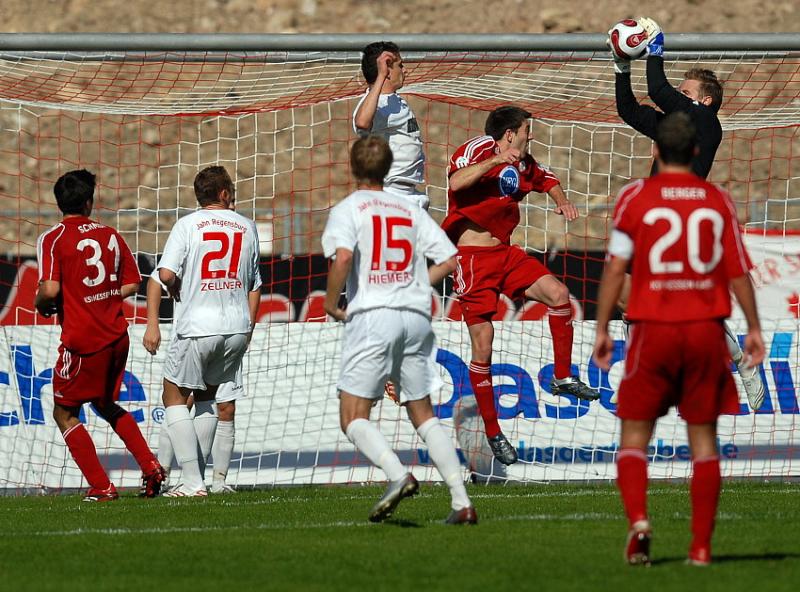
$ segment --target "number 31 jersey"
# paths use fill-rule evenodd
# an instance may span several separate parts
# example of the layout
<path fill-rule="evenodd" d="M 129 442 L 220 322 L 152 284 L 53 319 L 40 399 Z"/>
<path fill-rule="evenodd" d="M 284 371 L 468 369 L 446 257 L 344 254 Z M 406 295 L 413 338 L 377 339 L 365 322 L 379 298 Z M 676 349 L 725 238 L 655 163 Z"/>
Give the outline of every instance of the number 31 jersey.
<path fill-rule="evenodd" d="M 704 320 L 729 317 L 731 309 L 729 281 L 748 273 L 752 266 L 742 240 L 735 209 L 728 195 L 716 186 L 692 174 L 668 173 L 631 183 L 622 189 L 617 200 L 614 216 L 614 230 L 609 246 L 609 254 L 632 260 L 630 297 L 626 315 L 630 320 L 672 322 Z"/>
<path fill-rule="evenodd" d="M 67 350 L 84 355 L 96 352 L 108 346 L 127 332 L 128 326 L 122 307 L 121 286 L 140 283 L 137 264 L 125 242 L 115 229 L 82 216 L 69 216 L 40 236 L 37 242 L 37 256 L 39 267 L 39 280 L 60 282 L 59 320 L 62 327 L 61 341 Z"/>
<path fill-rule="evenodd" d="M 432 289 L 429 281 L 426 258 L 438 265 L 456 254 L 457 250 L 443 231 L 425 211 L 407 200 L 381 191 L 360 190 L 353 193 L 332 209 L 322 237 L 323 254 L 330 259 L 339 247 L 353 252 L 353 263 L 347 282 L 347 316 L 366 310 L 377 308 L 391 308 L 415 310 L 430 318 Z"/>
<path fill-rule="evenodd" d="M 174 314 L 176 333 L 183 337 L 194 337 L 246 333 L 250 331 L 250 319 L 248 293 L 260 289 L 261 283 L 259 268 L 259 241 L 254 223 L 236 212 L 222 209 L 201 209 L 178 220 L 171 231 L 157 269 L 165 268 L 174 272 L 181 280 L 180 301 L 176 303 Z"/>

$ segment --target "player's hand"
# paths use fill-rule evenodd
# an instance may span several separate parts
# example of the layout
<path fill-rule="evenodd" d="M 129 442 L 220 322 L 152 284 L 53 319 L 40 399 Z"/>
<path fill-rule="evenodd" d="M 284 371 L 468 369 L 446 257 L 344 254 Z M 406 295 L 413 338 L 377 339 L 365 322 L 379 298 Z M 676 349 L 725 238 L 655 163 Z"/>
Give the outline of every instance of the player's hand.
<path fill-rule="evenodd" d="M 170 297 L 174 299 L 175 302 L 180 302 L 180 292 L 182 283 L 181 278 L 176 276 L 175 280 L 171 286 L 167 287 L 167 291 Z"/>
<path fill-rule="evenodd" d="M 644 29 L 648 36 L 648 42 L 647 51 L 648 55 L 658 56 L 659 57 L 663 56 L 664 36 L 663 32 L 659 25 L 654 20 L 647 17 L 640 17 L 636 19 L 640 26 Z"/>
<path fill-rule="evenodd" d="M 745 337 L 743 350 L 744 354 L 744 358 L 743 363 L 748 367 L 757 366 L 763 362 L 765 355 L 765 348 L 762 336 L 760 330 L 750 330 Z"/>
<path fill-rule="evenodd" d="M 521 156 L 520 150 L 512 147 L 508 147 L 502 151 L 494 157 L 496 164 L 512 164 L 519 161 Z"/>
<path fill-rule="evenodd" d="M 598 328 L 592 355 L 596 365 L 603 370 L 608 371 L 610 370 L 610 365 L 614 348 L 614 343 L 607 331 L 607 330 Z"/>
<path fill-rule="evenodd" d="M 393 382 L 387 381 L 384 388 L 385 390 L 385 395 L 392 400 L 395 404 L 400 405 L 399 394 L 398 396 L 397 390 Z"/>
<path fill-rule="evenodd" d="M 558 214 L 564 215 L 565 219 L 568 221 L 573 221 L 579 217 L 579 213 L 576 207 L 571 202 L 567 201 L 565 204 L 557 205 L 554 211 Z"/>
<path fill-rule="evenodd" d="M 160 328 L 157 326 L 148 326 L 145 331 L 142 342 L 147 352 L 152 355 L 156 354 L 160 346 L 161 338 Z"/>
<path fill-rule="evenodd" d="M 380 54 L 376 61 L 377 62 L 378 74 L 378 79 L 384 79 L 388 78 L 390 69 L 393 64 L 395 59 L 395 55 L 388 51 L 385 51 Z"/>
<path fill-rule="evenodd" d="M 606 44 L 611 54 L 614 64 L 615 73 L 621 74 L 630 73 L 631 65 L 631 61 L 620 57 L 613 49 L 611 42 L 611 34 L 614 29 L 609 29 Z"/>
<path fill-rule="evenodd" d="M 331 304 L 326 301 L 323 306 L 325 312 L 335 320 L 338 321 L 346 321 L 346 310 L 338 306 L 338 304 Z"/>

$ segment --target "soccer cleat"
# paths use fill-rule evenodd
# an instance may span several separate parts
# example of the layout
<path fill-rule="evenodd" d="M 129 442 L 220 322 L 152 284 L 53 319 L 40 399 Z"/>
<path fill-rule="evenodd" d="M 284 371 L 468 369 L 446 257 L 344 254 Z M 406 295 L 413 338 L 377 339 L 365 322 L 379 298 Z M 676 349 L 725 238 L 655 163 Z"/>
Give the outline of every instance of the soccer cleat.
<path fill-rule="evenodd" d="M 111 483 L 108 488 L 104 489 L 91 488 L 81 501 L 85 502 L 104 502 L 113 501 L 119 499 L 119 496 L 113 483 Z"/>
<path fill-rule="evenodd" d="M 572 376 L 562 379 L 553 379 L 550 386 L 552 394 L 561 396 L 566 395 L 571 395 L 579 399 L 590 401 L 596 400 L 600 398 L 599 392 L 591 388 L 576 377 Z"/>
<path fill-rule="evenodd" d="M 650 553 L 650 544 L 652 536 L 650 526 L 648 520 L 640 520 L 635 523 L 628 533 L 625 546 L 624 560 L 630 565 L 638 565 L 651 566 Z"/>
<path fill-rule="evenodd" d="M 497 460 L 503 464 L 507 465 L 511 465 L 517 462 L 518 458 L 516 450 L 510 443 L 504 434 L 502 432 L 493 437 L 487 437 L 490 449 Z"/>
<path fill-rule="evenodd" d="M 236 489 L 231 486 L 224 483 L 214 483 L 209 490 L 209 493 L 216 494 L 228 494 L 237 493 Z"/>
<path fill-rule="evenodd" d="M 706 546 L 691 546 L 686 563 L 687 565 L 700 566 L 707 566 L 711 564 L 711 556 L 710 547 Z"/>
<path fill-rule="evenodd" d="M 473 506 L 469 506 L 458 510 L 452 510 L 451 512 L 445 521 L 446 524 L 454 525 L 469 524 L 477 524 L 478 520 L 477 514 Z"/>
<path fill-rule="evenodd" d="M 153 498 L 159 495 L 163 487 L 165 487 L 167 476 L 166 472 L 161 465 L 157 465 L 143 476 L 139 496 L 147 498 Z"/>
<path fill-rule="evenodd" d="M 402 499 L 408 497 L 415 495 L 418 491 L 419 485 L 416 479 L 409 473 L 402 478 L 396 481 L 390 482 L 384 494 L 371 510 L 369 516 L 369 521 L 374 522 L 380 522 L 390 517 Z"/>
<path fill-rule="evenodd" d="M 163 497 L 173 498 L 190 497 L 207 497 L 208 493 L 205 488 L 196 490 L 190 489 L 183 484 L 178 484 L 163 494 Z"/>
<path fill-rule="evenodd" d="M 755 411 L 761 408 L 763 404 L 765 395 L 765 387 L 761 377 L 760 369 L 759 365 L 749 366 L 743 362 L 736 365 L 751 408 Z"/>

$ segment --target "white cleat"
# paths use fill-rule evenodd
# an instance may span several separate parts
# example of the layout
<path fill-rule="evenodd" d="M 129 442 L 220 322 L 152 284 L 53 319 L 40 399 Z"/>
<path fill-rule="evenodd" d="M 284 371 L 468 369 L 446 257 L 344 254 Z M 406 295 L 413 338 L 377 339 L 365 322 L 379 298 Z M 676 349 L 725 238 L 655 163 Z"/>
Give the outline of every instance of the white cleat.
<path fill-rule="evenodd" d="M 214 483 L 209 490 L 209 493 L 216 494 L 233 494 L 238 492 L 231 486 L 224 483 L 220 484 Z"/>
<path fill-rule="evenodd" d="M 749 366 L 743 363 L 737 364 L 738 372 L 742 381 L 749 403 L 753 411 L 759 410 L 763 404 L 765 396 L 765 387 L 761 377 L 760 366 Z"/>
<path fill-rule="evenodd" d="M 192 497 L 207 497 L 208 493 L 205 488 L 199 489 L 191 489 L 183 484 L 178 484 L 163 494 L 163 497 L 173 498 Z"/>

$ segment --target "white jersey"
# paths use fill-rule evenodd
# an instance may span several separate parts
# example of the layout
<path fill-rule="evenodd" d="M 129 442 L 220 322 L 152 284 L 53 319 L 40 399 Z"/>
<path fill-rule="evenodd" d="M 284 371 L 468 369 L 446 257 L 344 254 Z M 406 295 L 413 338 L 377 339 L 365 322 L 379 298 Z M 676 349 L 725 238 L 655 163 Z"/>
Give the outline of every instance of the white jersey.
<path fill-rule="evenodd" d="M 178 220 L 171 231 L 162 255 L 156 269 L 166 268 L 174 272 L 181 280 L 180 301 L 175 304 L 174 320 L 176 333 L 182 337 L 195 337 L 247 333 L 250 329 L 248 293 L 259 289 L 261 285 L 259 267 L 259 244 L 255 223 L 233 211 L 220 209 L 201 209 Z"/>
<path fill-rule="evenodd" d="M 326 257 L 333 257 L 338 247 L 353 251 L 353 265 L 347 281 L 347 316 L 366 310 L 378 308 L 390 308 L 415 310 L 430 318 L 432 290 L 428 275 L 426 258 L 440 264 L 456 254 L 457 250 L 441 228 L 425 211 L 403 198 L 381 191 L 358 190 L 350 195 L 331 210 L 322 238 L 323 251 Z"/>
<path fill-rule="evenodd" d="M 419 126 L 413 112 L 405 100 L 398 93 L 380 94 L 370 133 L 384 137 L 388 142 L 393 154 L 393 162 L 384 184 L 388 186 L 397 183 L 416 185 L 424 183 L 424 172 L 425 158 L 423 150 L 423 143 Z M 366 97 L 366 93 L 359 102 L 353 115 L 353 128 L 355 132 L 359 132 L 355 125 L 355 116 Z"/>

